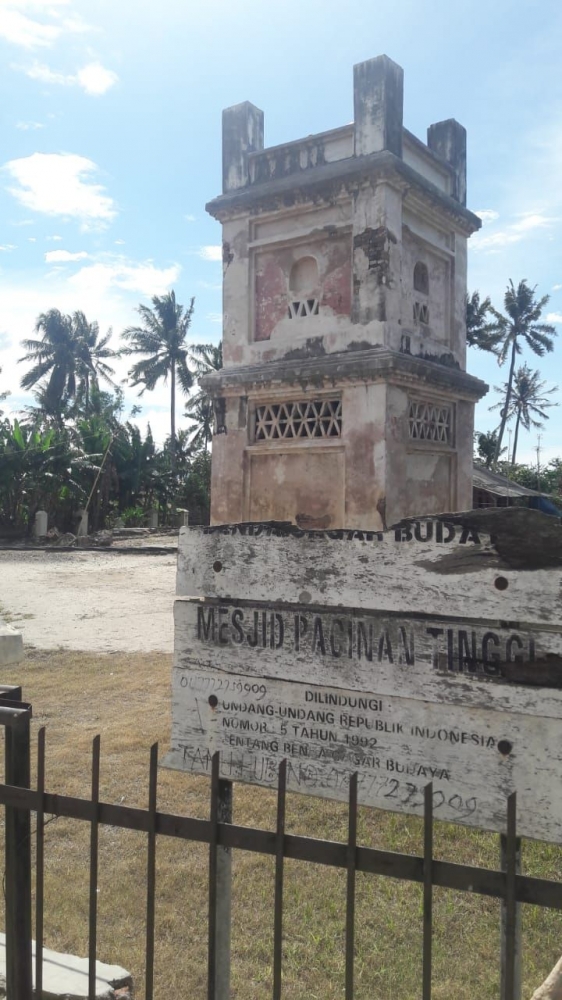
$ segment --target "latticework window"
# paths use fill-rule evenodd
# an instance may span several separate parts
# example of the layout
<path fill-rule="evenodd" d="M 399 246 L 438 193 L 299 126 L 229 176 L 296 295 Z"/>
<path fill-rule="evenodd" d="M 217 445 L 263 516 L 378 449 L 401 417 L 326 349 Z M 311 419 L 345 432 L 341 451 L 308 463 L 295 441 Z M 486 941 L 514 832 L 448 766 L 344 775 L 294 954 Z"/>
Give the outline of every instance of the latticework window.
<path fill-rule="evenodd" d="M 327 438 L 340 437 L 342 428 L 342 404 L 340 399 L 304 401 L 265 404 L 256 407 L 255 422 L 255 441 L 307 438 Z"/>
<path fill-rule="evenodd" d="M 409 437 L 413 440 L 438 442 L 448 444 L 452 444 L 452 416 L 451 407 L 427 402 L 415 401 L 410 401 L 409 408 Z"/>
<path fill-rule="evenodd" d="M 427 304 L 415 301 L 413 307 L 413 318 L 415 323 L 420 323 L 425 325 L 429 325 L 429 310 Z"/>
<path fill-rule="evenodd" d="M 299 318 L 305 318 L 310 316 L 319 314 L 319 303 L 318 299 L 311 298 L 313 299 L 306 299 L 293 301 L 289 303 L 288 310 L 288 317 L 292 319 Z"/>

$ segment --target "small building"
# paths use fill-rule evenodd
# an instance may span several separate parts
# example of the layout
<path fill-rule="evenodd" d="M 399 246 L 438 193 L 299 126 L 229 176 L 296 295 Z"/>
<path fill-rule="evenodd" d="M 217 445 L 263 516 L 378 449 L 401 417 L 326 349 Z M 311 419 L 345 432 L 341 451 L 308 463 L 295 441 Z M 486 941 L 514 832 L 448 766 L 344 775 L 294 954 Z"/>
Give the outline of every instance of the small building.
<path fill-rule="evenodd" d="M 466 372 L 465 310 L 467 241 L 481 221 L 466 208 L 466 131 L 453 119 L 429 125 L 426 144 L 403 127 L 403 70 L 385 55 L 354 66 L 353 123 L 272 148 L 264 148 L 264 112 L 247 102 L 223 111 L 223 193 L 206 207 L 223 226 L 223 370 L 204 377 L 201 384 L 214 400 L 215 422 L 212 459 L 211 523 L 279 519 L 314 528 L 380 528 L 405 516 L 470 508 L 472 495 L 473 406 L 489 387 Z"/>
<path fill-rule="evenodd" d="M 504 507 L 519 505 L 531 507 L 542 510 L 547 513 L 559 513 L 549 495 L 523 486 L 492 470 L 474 462 L 473 475 L 473 508 Z"/>

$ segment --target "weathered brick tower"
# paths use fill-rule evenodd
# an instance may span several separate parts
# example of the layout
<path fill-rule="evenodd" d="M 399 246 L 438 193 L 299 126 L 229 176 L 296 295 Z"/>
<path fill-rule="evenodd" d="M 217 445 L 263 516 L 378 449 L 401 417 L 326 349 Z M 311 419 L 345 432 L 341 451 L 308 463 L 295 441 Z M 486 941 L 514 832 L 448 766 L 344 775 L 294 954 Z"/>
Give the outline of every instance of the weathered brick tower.
<path fill-rule="evenodd" d="M 481 223 L 466 207 L 466 132 L 454 119 L 429 126 L 426 146 L 403 127 L 403 70 L 384 55 L 354 67 L 354 123 L 270 149 L 263 149 L 263 112 L 246 102 L 223 111 L 223 193 L 206 207 L 223 225 L 224 370 L 201 381 L 214 398 L 215 412 L 212 465 L 212 523 L 278 519 L 316 528 L 377 528 L 407 515 L 471 508 L 473 405 L 488 387 L 465 372 L 465 310 L 467 239 Z"/>

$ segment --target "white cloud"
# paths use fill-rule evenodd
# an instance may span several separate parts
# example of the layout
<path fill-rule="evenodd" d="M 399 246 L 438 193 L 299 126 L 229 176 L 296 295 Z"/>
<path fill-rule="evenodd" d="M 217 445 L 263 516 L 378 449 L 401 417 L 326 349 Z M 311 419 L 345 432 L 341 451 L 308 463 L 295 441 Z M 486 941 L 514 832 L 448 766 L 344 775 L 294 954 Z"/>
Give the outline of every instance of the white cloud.
<path fill-rule="evenodd" d="M 98 62 L 94 62 L 87 65 L 78 71 L 76 75 L 77 82 L 85 91 L 88 95 L 99 96 L 104 94 L 113 86 L 118 82 L 119 78 L 115 72 L 106 68 Z"/>
<path fill-rule="evenodd" d="M 37 241 L 36 237 L 29 237 L 27 238 L 28 242 L 36 243 L 35 242 Z"/>
<path fill-rule="evenodd" d="M 29 49 L 52 45 L 60 35 L 62 29 L 52 24 L 48 24 L 31 19 L 24 14 L 7 6 L 2 6 L 0 10 L 0 36 L 11 43 Z"/>
<path fill-rule="evenodd" d="M 200 247 L 197 252 L 199 257 L 207 261 L 218 262 L 222 261 L 222 247 L 219 245 L 209 245 Z"/>
<path fill-rule="evenodd" d="M 66 74 L 52 70 L 45 64 L 37 62 L 24 70 L 28 77 L 45 83 L 66 86 L 80 86 L 89 96 L 101 96 L 117 83 L 119 78 L 116 73 L 108 69 L 98 62 L 92 62 L 80 69 L 74 74 Z"/>
<path fill-rule="evenodd" d="M 198 280 L 197 284 L 201 287 L 213 291 L 220 291 L 223 287 L 221 282 L 210 282 L 202 280 Z"/>
<path fill-rule="evenodd" d="M 223 316 L 222 313 L 210 312 L 212 313 L 208 313 L 206 317 L 210 322 L 218 324 L 222 324 L 223 320 Z"/>
<path fill-rule="evenodd" d="M 190 214 L 186 214 L 185 216 L 184 214 L 184 220 L 190 223 L 194 222 L 196 221 L 196 217 L 194 215 Z"/>
<path fill-rule="evenodd" d="M 63 249 L 59 250 L 46 251 L 45 255 L 45 262 L 49 263 L 66 262 L 72 262 L 88 258 L 89 254 L 85 251 L 81 251 L 73 253 Z"/>
<path fill-rule="evenodd" d="M 553 293 L 562 289 L 562 284 L 555 284 L 552 288 Z"/>
<path fill-rule="evenodd" d="M 121 239 L 117 239 L 114 241 L 115 245 L 125 245 L 125 240 Z"/>
<path fill-rule="evenodd" d="M 103 225 L 112 221 L 116 214 L 115 205 L 102 186 L 91 182 L 88 177 L 99 168 L 89 159 L 73 154 L 51 154 L 35 153 L 27 157 L 10 161 L 3 167 L 19 185 L 7 189 L 25 207 L 40 213 L 76 218 L 82 221 L 84 227 L 91 228 L 92 222 Z"/>
<path fill-rule="evenodd" d="M 524 213 L 514 222 L 502 230 L 486 234 L 478 233 L 473 236 L 470 243 L 471 248 L 477 251 L 485 250 L 489 252 L 498 251 L 504 247 L 520 242 L 527 237 L 538 231 L 550 228 L 558 219 L 539 213 Z M 478 213 L 482 219 L 483 213 Z"/>
<path fill-rule="evenodd" d="M 83 267 L 67 280 L 73 289 L 83 288 L 89 293 L 95 292 L 102 297 L 111 287 L 138 293 L 147 297 L 165 294 L 178 279 L 181 269 L 177 263 L 165 268 L 157 268 L 152 261 L 137 263 L 122 257 L 110 258 L 106 260 L 97 262 Z"/>
<path fill-rule="evenodd" d="M 481 209 L 483 210 L 478 210 L 474 213 L 481 219 L 484 224 L 495 221 L 499 218 L 499 214 L 497 211 L 490 209 Z"/>
<path fill-rule="evenodd" d="M 522 234 L 506 230 L 485 236 L 478 233 L 471 238 L 470 245 L 471 249 L 476 251 L 483 250 L 494 251 L 511 244 L 519 242 L 523 239 Z"/>
<path fill-rule="evenodd" d="M 4 245 L 0 245 L 0 251 L 6 252 L 10 252 L 17 248 L 15 247 L 17 246 L 10 244 L 6 244 Z"/>
<path fill-rule="evenodd" d="M 552 324 L 558 324 L 562 323 L 562 313 L 553 312 L 547 314 L 546 318 L 546 322 Z"/>
<path fill-rule="evenodd" d="M 46 65 L 36 62 L 33 65 L 24 70 L 25 74 L 32 79 L 49 84 L 67 85 L 73 82 L 73 77 L 62 73 L 53 71 Z"/>
<path fill-rule="evenodd" d="M 44 124 L 38 122 L 32 121 L 20 121 L 16 123 L 16 128 L 23 131 L 36 130 L 44 128 Z"/>
<path fill-rule="evenodd" d="M 29 50 L 52 46 L 62 35 L 70 33 L 82 33 L 92 29 L 78 15 L 65 16 L 56 7 L 66 7 L 70 0 L 51 0 L 47 3 L 42 0 L 0 0 L 0 36 L 12 44 Z"/>
<path fill-rule="evenodd" d="M 528 232 L 537 229 L 547 228 L 557 221 L 555 218 L 550 218 L 540 214 L 527 214 L 523 216 L 519 222 L 513 224 L 512 229 L 517 232 Z"/>
<path fill-rule="evenodd" d="M 48 241 L 62 241 L 63 237 L 57 234 L 54 235 L 46 237 L 47 242 Z"/>

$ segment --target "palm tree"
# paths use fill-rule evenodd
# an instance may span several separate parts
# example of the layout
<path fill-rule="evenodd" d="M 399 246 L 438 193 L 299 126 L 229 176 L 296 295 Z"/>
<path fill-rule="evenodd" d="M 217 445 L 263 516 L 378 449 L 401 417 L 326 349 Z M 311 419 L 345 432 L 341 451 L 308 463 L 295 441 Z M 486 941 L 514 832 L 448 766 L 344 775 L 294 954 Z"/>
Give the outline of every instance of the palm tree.
<path fill-rule="evenodd" d="M 161 378 L 166 385 L 169 375 L 171 387 L 171 448 L 172 470 L 175 471 L 176 419 L 176 381 L 184 393 L 188 393 L 193 381 L 188 365 L 189 350 L 186 341 L 194 308 L 194 297 L 186 310 L 177 301 L 173 290 L 162 296 L 153 296 L 152 301 L 153 309 L 141 304 L 137 309 L 143 325 L 128 327 L 122 335 L 130 344 L 122 350 L 125 355 L 142 354 L 147 356 L 134 364 L 129 373 L 133 386 L 143 385 L 140 395 L 146 390 L 153 390 Z"/>
<path fill-rule="evenodd" d="M 70 404 L 64 399 L 53 399 L 46 386 L 39 384 L 33 394 L 35 405 L 26 405 L 21 412 L 22 424 L 30 424 L 38 428 L 58 427 L 59 429 L 70 416 Z"/>
<path fill-rule="evenodd" d="M 0 402 L 1 402 L 5 401 L 10 394 L 10 392 L 8 391 L 2 391 L 4 392 L 0 392 Z M 1 409 L 0 412 L 0 418 L 3 414 L 3 412 Z M 2 370 L 0 367 L 0 375 Z"/>
<path fill-rule="evenodd" d="M 27 352 L 18 362 L 32 362 L 33 366 L 21 379 L 21 387 L 29 390 L 45 379 L 47 383 L 42 386 L 51 411 L 60 414 L 62 405 L 75 397 L 77 384 L 77 370 L 79 366 L 79 344 L 70 317 L 64 315 L 57 309 L 52 309 L 38 317 L 35 327 L 36 332 L 43 332 L 42 340 L 30 339 L 22 341 L 22 345 Z"/>
<path fill-rule="evenodd" d="M 546 409 L 559 405 L 546 397 L 559 390 L 557 385 L 545 390 L 546 382 L 541 380 L 539 370 L 532 371 L 525 363 L 515 371 L 513 381 L 508 419 L 516 418 L 513 448 L 511 458 L 511 466 L 515 465 L 519 431 L 521 425 L 527 432 L 532 427 L 539 428 L 543 426 L 542 421 L 549 418 Z M 501 392 L 505 395 L 507 391 L 507 383 L 500 387 L 494 387 L 496 391 Z M 490 409 L 497 408 L 503 404 L 499 403 Z"/>
<path fill-rule="evenodd" d="M 213 422 L 213 408 L 211 399 L 204 389 L 200 389 L 197 393 L 190 398 L 185 407 L 185 416 L 194 423 L 189 443 L 193 450 L 207 450 L 209 442 L 212 436 Z M 193 345 L 190 352 L 193 363 L 195 374 L 200 377 L 222 369 L 223 365 L 222 340 L 218 345 L 208 344 Z"/>
<path fill-rule="evenodd" d="M 189 440 L 189 445 L 193 451 L 202 450 L 207 450 L 210 439 L 211 440 L 213 428 L 213 409 L 212 402 L 209 396 L 200 390 L 197 394 L 190 398 L 185 407 L 185 416 L 195 424 L 191 429 Z"/>
<path fill-rule="evenodd" d="M 24 340 L 22 345 L 28 353 L 19 360 L 33 362 L 33 366 L 22 378 L 21 385 L 25 390 L 38 386 L 37 399 L 49 417 L 57 417 L 59 424 L 69 404 L 81 396 L 85 401 L 85 410 L 88 411 L 91 386 L 97 386 L 100 378 L 112 385 L 113 369 L 106 363 L 106 359 L 116 357 L 116 352 L 107 346 L 111 336 L 111 330 L 99 341 L 99 324 L 88 322 L 83 312 L 75 312 L 73 316 L 65 315 L 55 308 L 37 317 L 36 332 L 43 331 L 42 340 Z"/>
<path fill-rule="evenodd" d="M 190 353 L 193 363 L 196 376 L 203 376 L 222 369 L 223 365 L 223 361 L 222 340 L 217 344 L 205 344 L 191 345 Z"/>
<path fill-rule="evenodd" d="M 501 329 L 498 322 L 489 322 L 488 316 L 492 308 L 490 298 L 486 297 L 481 303 L 479 291 L 474 291 L 471 296 L 467 295 L 465 300 L 466 308 L 466 337 L 467 345 L 482 350 L 497 353 L 498 344 L 501 338 Z"/>
<path fill-rule="evenodd" d="M 557 333 L 552 325 L 540 322 L 542 312 L 549 300 L 548 294 L 537 301 L 535 295 L 536 286 L 531 288 L 524 278 L 516 288 L 511 279 L 504 295 L 504 306 L 507 317 L 500 313 L 492 306 L 490 310 L 495 317 L 501 330 L 501 346 L 498 351 L 498 361 L 501 366 L 510 356 L 510 365 L 503 407 L 501 411 L 501 420 L 494 459 L 494 467 L 499 457 L 506 424 L 509 417 L 515 368 L 516 356 L 521 353 L 523 341 L 537 356 L 542 356 L 547 352 L 551 352 L 554 346 L 553 338 Z"/>
<path fill-rule="evenodd" d="M 474 436 L 478 454 L 476 458 L 484 463 L 485 468 L 489 469 L 493 462 L 496 449 L 497 439 L 497 431 L 489 431 L 484 433 L 480 432 L 476 432 Z M 502 447 L 502 455 L 506 449 Z"/>
<path fill-rule="evenodd" d="M 90 406 L 90 392 L 92 387 L 98 389 L 100 378 L 114 388 L 115 384 L 113 380 L 114 370 L 106 363 L 106 359 L 118 357 L 117 353 L 108 346 L 112 333 L 111 327 L 103 338 L 99 339 L 99 326 L 97 322 L 89 323 L 82 311 L 76 311 L 72 317 L 72 324 L 79 346 L 79 355 L 78 376 L 79 380 L 78 393 L 84 400 L 84 413 L 88 414 Z"/>

